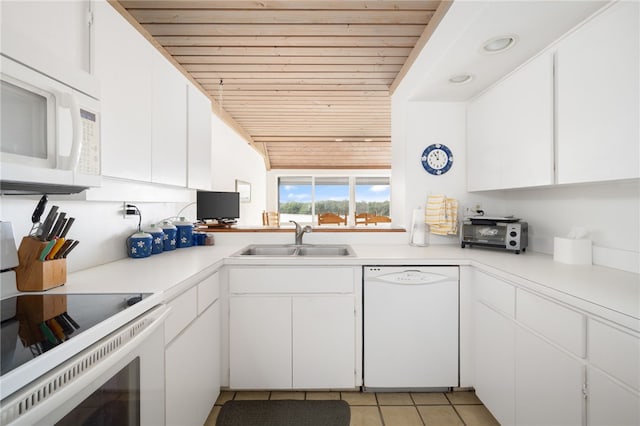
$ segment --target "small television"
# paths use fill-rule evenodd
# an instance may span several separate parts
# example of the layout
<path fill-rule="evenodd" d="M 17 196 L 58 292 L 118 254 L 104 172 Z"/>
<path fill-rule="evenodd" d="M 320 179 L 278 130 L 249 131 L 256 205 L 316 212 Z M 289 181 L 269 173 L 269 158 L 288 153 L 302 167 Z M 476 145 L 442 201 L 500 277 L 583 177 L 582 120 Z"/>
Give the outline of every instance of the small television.
<path fill-rule="evenodd" d="M 233 223 L 236 219 L 240 217 L 239 196 L 239 192 L 197 191 L 196 200 L 196 211 L 197 220 L 204 222 L 208 220 L 216 220 L 228 223 Z"/>

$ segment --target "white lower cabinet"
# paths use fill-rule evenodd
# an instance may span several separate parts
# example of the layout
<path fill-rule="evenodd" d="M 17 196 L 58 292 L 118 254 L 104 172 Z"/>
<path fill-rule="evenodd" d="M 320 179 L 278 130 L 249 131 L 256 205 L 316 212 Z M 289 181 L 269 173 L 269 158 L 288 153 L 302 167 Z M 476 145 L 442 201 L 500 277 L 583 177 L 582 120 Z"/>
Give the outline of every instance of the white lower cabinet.
<path fill-rule="evenodd" d="M 229 273 L 229 386 L 233 389 L 329 389 L 352 388 L 356 387 L 356 299 L 353 268 L 305 268 L 268 267 L 231 269 Z"/>
<path fill-rule="evenodd" d="M 201 426 L 205 421 L 218 396 L 220 387 L 220 305 L 216 303 L 211 306 L 177 338 L 167 347 L 165 352 L 166 366 L 166 425 L 196 425 Z"/>
<path fill-rule="evenodd" d="M 590 365 L 587 371 L 588 399 L 588 408 L 587 417 L 589 425 L 640 425 L 640 336 L 632 331 L 598 320 L 590 319 L 588 323 L 588 349 Z"/>
<path fill-rule="evenodd" d="M 299 389 L 328 388 L 349 388 L 354 386 L 354 375 L 355 345 L 354 336 L 355 330 L 354 301 L 353 296 L 333 295 L 329 296 L 305 296 L 292 298 L 292 304 L 293 331 L 292 335 L 293 369 L 292 387 Z"/>
<path fill-rule="evenodd" d="M 536 426 L 543 425 L 583 425 L 584 404 L 583 385 L 585 381 L 584 364 L 576 358 L 571 356 L 530 332 L 516 326 L 515 377 L 516 417 L 515 424 Z"/>
<path fill-rule="evenodd" d="M 290 297 L 243 296 L 245 297 L 230 297 L 230 385 L 232 389 L 244 389 L 248 388 L 263 389 L 279 389 L 291 387 L 291 302 Z"/>
<path fill-rule="evenodd" d="M 587 371 L 587 377 L 589 393 L 588 410 L 587 417 L 589 425 L 606 426 L 606 425 L 629 426 L 640 425 L 640 396 L 635 392 L 601 371 L 593 367 L 589 367 Z"/>
<path fill-rule="evenodd" d="M 221 374 L 221 327 L 218 274 L 214 273 L 194 287 L 167 303 L 172 309 L 173 320 L 169 317 L 167 321 L 172 331 L 165 340 L 165 413 L 167 426 L 200 426 L 204 424 L 220 392 Z M 183 318 L 191 318 L 191 321 L 184 323 Z"/>
<path fill-rule="evenodd" d="M 638 332 L 595 318 L 573 306 L 523 289 L 512 283 L 475 270 L 473 282 L 476 287 L 473 315 L 474 323 L 474 386 L 480 399 L 502 425 L 584 425 L 603 426 L 640 425 L 640 336 Z"/>
<path fill-rule="evenodd" d="M 506 317 L 480 302 L 476 302 L 474 308 L 475 322 L 474 367 L 475 375 L 474 386 L 478 396 L 502 425 L 515 425 L 515 325 L 512 319 Z"/>

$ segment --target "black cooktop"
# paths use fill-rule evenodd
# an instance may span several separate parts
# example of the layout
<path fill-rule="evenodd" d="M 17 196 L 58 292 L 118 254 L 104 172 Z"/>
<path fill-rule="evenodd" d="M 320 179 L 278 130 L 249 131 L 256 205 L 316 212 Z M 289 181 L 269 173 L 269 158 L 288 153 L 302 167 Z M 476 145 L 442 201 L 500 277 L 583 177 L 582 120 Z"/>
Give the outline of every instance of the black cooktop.
<path fill-rule="evenodd" d="M 0 301 L 0 346 L 1 350 L 0 371 L 3 375 L 85 331 L 91 327 L 151 295 L 151 293 L 121 294 L 104 294 L 37 294 L 19 295 Z"/>

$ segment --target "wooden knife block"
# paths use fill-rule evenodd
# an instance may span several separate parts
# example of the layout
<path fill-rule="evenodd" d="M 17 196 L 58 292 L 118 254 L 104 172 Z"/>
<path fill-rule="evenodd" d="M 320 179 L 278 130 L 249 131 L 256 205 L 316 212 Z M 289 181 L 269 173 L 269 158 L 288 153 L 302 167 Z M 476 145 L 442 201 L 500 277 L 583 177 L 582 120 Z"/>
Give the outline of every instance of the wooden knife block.
<path fill-rule="evenodd" d="M 66 259 L 58 259 L 43 261 L 39 261 L 39 256 L 47 244 L 32 237 L 24 237 L 21 242 L 18 252 L 19 266 L 15 268 L 17 285 L 18 290 L 23 291 L 41 291 L 60 286 L 66 283 L 67 272 Z"/>

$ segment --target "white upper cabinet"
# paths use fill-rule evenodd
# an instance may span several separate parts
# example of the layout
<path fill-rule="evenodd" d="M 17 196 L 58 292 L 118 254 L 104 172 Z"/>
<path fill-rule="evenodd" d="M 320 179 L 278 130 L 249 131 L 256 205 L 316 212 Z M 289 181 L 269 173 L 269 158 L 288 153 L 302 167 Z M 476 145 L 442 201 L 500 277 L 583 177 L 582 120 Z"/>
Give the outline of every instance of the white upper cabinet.
<path fill-rule="evenodd" d="M 569 183 L 633 178 L 640 177 L 640 106 L 640 29 L 640 3 L 632 1 L 616 4 L 577 30 L 558 45 L 557 64 L 557 183 Z"/>
<path fill-rule="evenodd" d="M 0 7 L 2 11 L 2 22 L 0 26 L 2 33 L 2 51 L 15 59 L 30 65 L 49 74 L 55 74 L 56 62 L 61 61 L 69 68 L 91 72 L 91 64 L 90 57 L 91 53 L 90 0 L 64 1 L 3 1 Z M 45 51 L 50 57 L 46 59 L 37 57 L 40 51 Z M 39 47 L 38 52 L 31 48 L 35 45 Z"/>
<path fill-rule="evenodd" d="M 211 101 L 199 90 L 191 84 L 188 85 L 188 187 L 193 189 L 210 190 L 212 186 L 211 166 L 212 162 L 212 118 Z"/>
<path fill-rule="evenodd" d="M 153 51 L 152 105 L 151 182 L 185 187 L 187 183 L 187 87 L 186 80 L 176 67 L 157 51 Z"/>
<path fill-rule="evenodd" d="M 467 120 L 467 150 L 468 154 L 467 185 L 468 190 L 473 191 L 538 186 L 553 183 L 553 59 L 551 54 L 545 53 L 528 63 L 469 104 Z"/>
<path fill-rule="evenodd" d="M 95 56 L 96 74 L 101 84 L 101 105 L 102 119 L 101 134 L 103 175 L 149 182 L 151 178 L 151 105 L 153 53 L 148 42 L 117 12 L 107 2 L 95 2 Z"/>

